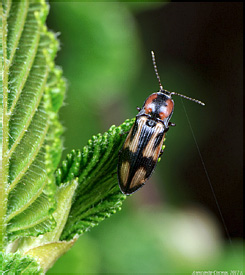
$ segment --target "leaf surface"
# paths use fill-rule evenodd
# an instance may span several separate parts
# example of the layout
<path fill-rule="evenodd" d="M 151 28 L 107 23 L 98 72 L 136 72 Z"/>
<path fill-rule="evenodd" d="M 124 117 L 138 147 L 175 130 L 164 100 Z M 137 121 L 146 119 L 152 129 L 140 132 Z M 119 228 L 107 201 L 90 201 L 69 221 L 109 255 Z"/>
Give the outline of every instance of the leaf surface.
<path fill-rule="evenodd" d="M 33 257 L 26 255 L 28 256 L 22 256 L 18 253 L 13 253 L 15 254 L 9 253 L 7 254 L 0 252 L 0 270 L 1 274 L 38 274 L 42 273 L 42 269 L 40 266 Z"/>
<path fill-rule="evenodd" d="M 61 235 L 61 240 L 71 240 L 77 234 L 82 234 L 121 208 L 122 201 L 127 197 L 121 193 L 118 185 L 117 174 L 118 153 L 122 146 L 128 132 L 132 126 L 135 119 L 130 120 L 126 120 L 123 124 L 118 127 L 112 126 L 107 133 L 95 135 L 82 150 L 72 151 L 63 162 L 61 167 L 56 171 L 56 180 L 58 185 L 65 182 L 70 181 L 77 177 L 78 186 L 75 192 L 73 201 L 67 222 Z"/>
<path fill-rule="evenodd" d="M 33 1 L 4 1 L 1 5 L 1 42 L 2 46 L 0 52 L 3 62 L 1 63 L 0 104 L 1 127 L 0 132 L 0 144 L 1 160 L 0 164 L 1 174 L 0 189 L 2 193 L 0 199 L 1 208 L 0 213 L 0 229 L 1 233 L 0 246 L 4 246 L 7 240 L 11 241 L 22 236 L 36 236 L 52 230 L 56 224 L 52 214 L 56 207 L 55 194 L 57 188 L 53 174 L 60 160 L 62 147 L 60 136 L 62 132 L 62 128 L 58 120 L 57 112 L 62 105 L 65 89 L 65 84 L 61 70 L 54 65 L 54 59 L 58 49 L 58 43 L 54 34 L 48 31 L 45 25 L 45 21 L 48 13 L 48 5 L 41 0 Z"/>

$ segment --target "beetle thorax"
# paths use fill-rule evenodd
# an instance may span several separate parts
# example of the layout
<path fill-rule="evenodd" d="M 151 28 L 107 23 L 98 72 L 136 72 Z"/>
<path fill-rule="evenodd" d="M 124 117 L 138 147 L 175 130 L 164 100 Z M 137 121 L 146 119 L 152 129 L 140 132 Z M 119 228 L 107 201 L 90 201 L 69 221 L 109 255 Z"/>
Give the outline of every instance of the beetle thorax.
<path fill-rule="evenodd" d="M 174 107 L 174 103 L 170 96 L 167 95 L 161 92 L 157 92 L 159 93 L 154 93 L 148 97 L 143 106 L 144 113 L 147 115 L 150 115 L 152 119 L 162 120 L 161 121 L 166 125 L 169 121 L 173 112 Z"/>

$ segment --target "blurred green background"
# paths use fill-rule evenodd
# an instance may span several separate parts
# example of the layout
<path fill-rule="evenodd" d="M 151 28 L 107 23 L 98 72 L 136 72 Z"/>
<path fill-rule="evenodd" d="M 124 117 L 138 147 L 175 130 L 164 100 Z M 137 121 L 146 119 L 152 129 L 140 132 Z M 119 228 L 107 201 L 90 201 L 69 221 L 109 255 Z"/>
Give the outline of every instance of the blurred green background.
<path fill-rule="evenodd" d="M 150 51 L 155 51 L 159 72 L 164 88 L 204 101 L 206 106 L 202 106 L 175 96 L 175 110 L 172 120 L 177 125 L 167 133 L 165 152 L 152 177 L 143 188 L 125 201 L 122 210 L 83 236 L 67 254 L 60 258 L 49 273 L 115 273 L 119 272 L 132 273 L 179 273 L 214 270 L 231 272 L 243 270 L 243 235 L 242 144 L 243 140 L 242 131 L 243 114 L 242 95 L 243 64 L 242 3 L 226 3 L 198 2 L 194 3 L 126 2 L 51 2 L 47 26 L 56 32 L 62 46 L 55 63 L 62 66 L 68 85 L 68 89 L 64 106 L 59 114 L 66 130 L 64 134 L 65 155 L 72 149 L 82 148 L 93 134 L 106 131 L 112 124 L 119 125 L 126 119 L 134 117 L 137 113 L 136 106 L 141 107 L 147 96 L 159 89 L 157 80 L 153 70 Z M 211 182 L 223 216 L 223 224 L 208 178 Z M 208 175 L 206 175 L 198 150 L 200 150 Z M 188 118 L 194 133 L 193 137 Z"/>

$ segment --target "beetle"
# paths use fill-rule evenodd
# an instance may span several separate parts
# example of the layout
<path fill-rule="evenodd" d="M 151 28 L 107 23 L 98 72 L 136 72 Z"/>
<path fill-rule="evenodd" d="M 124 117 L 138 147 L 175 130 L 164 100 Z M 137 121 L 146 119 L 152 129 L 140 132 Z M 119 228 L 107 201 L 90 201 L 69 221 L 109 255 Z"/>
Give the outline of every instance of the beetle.
<path fill-rule="evenodd" d="M 117 175 L 118 174 L 119 187 L 124 194 L 129 195 L 141 188 L 150 177 L 162 152 L 162 148 L 165 135 L 169 128 L 169 126 L 176 126 L 170 120 L 174 110 L 174 102 L 171 95 L 177 95 L 202 105 L 206 105 L 203 102 L 183 95 L 178 93 L 168 91 L 163 88 L 157 68 L 155 58 L 155 54 L 151 50 L 153 66 L 159 83 L 160 90 L 157 92 L 150 95 L 145 101 L 142 108 L 136 108 L 139 112 L 136 116 L 135 122 L 128 134 L 122 148 L 119 152 Z"/>

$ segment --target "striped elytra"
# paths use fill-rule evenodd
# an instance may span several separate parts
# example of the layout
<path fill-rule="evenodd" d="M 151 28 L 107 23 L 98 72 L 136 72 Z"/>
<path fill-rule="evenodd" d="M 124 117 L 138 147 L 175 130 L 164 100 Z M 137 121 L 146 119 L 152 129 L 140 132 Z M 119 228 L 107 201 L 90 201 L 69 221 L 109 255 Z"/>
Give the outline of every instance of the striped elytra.
<path fill-rule="evenodd" d="M 125 194 L 130 194 L 134 192 L 144 185 L 145 181 L 149 178 L 152 172 L 155 167 L 163 144 L 164 136 L 164 125 L 160 122 L 156 122 L 150 119 L 145 116 L 139 116 L 132 127 L 119 154 L 118 170 L 118 174 L 119 184 L 121 191 Z"/>
<path fill-rule="evenodd" d="M 162 149 L 165 134 L 169 128 L 169 126 L 174 126 L 175 124 L 170 122 L 171 117 L 174 109 L 174 102 L 171 95 L 177 95 L 193 101 L 202 105 L 205 105 L 200 101 L 196 100 L 177 93 L 168 91 L 163 89 L 157 69 L 155 59 L 154 52 L 152 52 L 152 57 L 154 68 L 159 84 L 160 88 L 159 92 L 151 94 L 145 101 L 136 118 L 135 122 L 130 131 L 119 153 L 118 168 L 118 176 L 119 186 L 122 192 L 127 195 L 132 194 L 144 185 L 146 181 L 151 175 L 155 167 Z"/>

